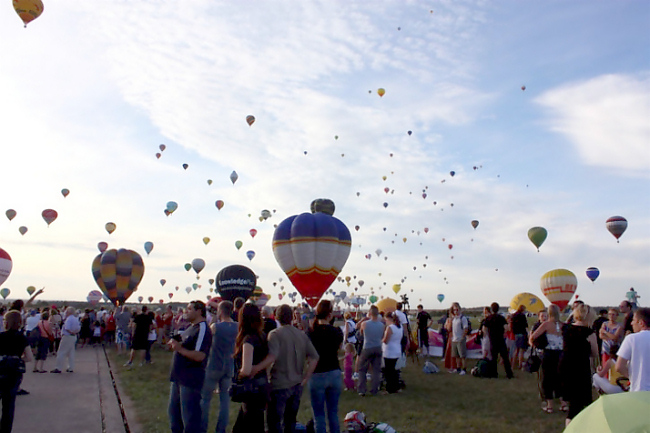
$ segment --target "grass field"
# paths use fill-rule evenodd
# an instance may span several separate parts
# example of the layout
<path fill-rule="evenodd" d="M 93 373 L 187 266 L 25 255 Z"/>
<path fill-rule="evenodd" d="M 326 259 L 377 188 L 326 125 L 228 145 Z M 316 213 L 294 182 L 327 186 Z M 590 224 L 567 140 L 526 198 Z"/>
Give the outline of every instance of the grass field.
<path fill-rule="evenodd" d="M 348 411 L 357 410 L 363 411 L 369 420 L 386 422 L 401 433 L 444 432 L 495 432 L 560 433 L 564 426 L 564 414 L 558 411 L 552 414 L 546 414 L 541 411 L 536 376 L 522 371 L 516 371 L 514 380 L 507 380 L 500 366 L 500 379 L 481 379 L 444 372 L 428 375 L 422 373 L 421 365 L 413 364 L 410 359 L 402 375 L 407 387 L 403 393 L 376 397 L 361 397 L 352 392 L 343 392 L 340 403 L 340 413 L 341 421 Z M 154 348 L 153 354 L 154 364 L 130 369 L 122 367 L 127 358 L 109 350 L 113 368 L 118 376 L 123 388 L 133 402 L 138 420 L 146 433 L 168 432 L 167 403 L 169 388 L 169 371 L 171 354 L 163 349 Z M 298 420 L 304 424 L 312 417 L 307 389 L 302 399 Z M 214 431 L 219 398 L 213 398 L 209 431 Z M 239 404 L 231 403 L 231 427 L 239 408 Z M 468 371 L 475 362 L 468 360 Z M 434 359 L 435 364 L 442 365 L 439 359 Z"/>

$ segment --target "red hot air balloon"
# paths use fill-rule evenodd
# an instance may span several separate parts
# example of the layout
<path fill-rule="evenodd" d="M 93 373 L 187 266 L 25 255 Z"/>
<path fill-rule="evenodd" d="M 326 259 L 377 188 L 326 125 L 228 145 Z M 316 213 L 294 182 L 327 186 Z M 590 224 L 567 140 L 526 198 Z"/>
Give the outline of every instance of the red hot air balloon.
<path fill-rule="evenodd" d="M 52 209 L 46 209 L 42 211 L 42 216 L 48 226 L 57 219 L 58 215 L 56 211 Z"/>
<path fill-rule="evenodd" d="M 98 249 L 100 252 L 101 253 L 105 252 L 108 247 L 108 243 L 102 241 L 97 244 Z"/>
<path fill-rule="evenodd" d="M 10 275 L 12 268 L 12 260 L 9 254 L 4 250 L 0 248 L 0 285 L 4 283 Z"/>
<path fill-rule="evenodd" d="M 351 245 L 351 236 L 349 230 L 341 221 L 334 217 L 321 212 L 312 214 L 306 213 L 289 217 L 279 224 L 275 231 L 273 241 L 273 249 L 275 257 L 281 267 L 298 291 L 310 306 L 315 307 L 322 296 L 334 281 L 343 267 L 350 253 Z"/>
<path fill-rule="evenodd" d="M 251 229 L 249 232 L 252 238 L 256 237 L 257 231 L 256 229 Z"/>
<path fill-rule="evenodd" d="M 141 256 L 135 251 L 124 249 L 117 250 L 112 249 L 106 251 L 95 258 L 92 264 L 92 269 L 93 275 L 99 287 L 114 305 L 123 305 L 140 283 L 144 273 L 144 265 Z"/>
<path fill-rule="evenodd" d="M 607 219 L 606 224 L 607 229 L 617 240 L 617 244 L 619 241 L 619 239 L 626 230 L 628 224 L 627 220 L 623 217 L 619 216 L 614 216 Z"/>

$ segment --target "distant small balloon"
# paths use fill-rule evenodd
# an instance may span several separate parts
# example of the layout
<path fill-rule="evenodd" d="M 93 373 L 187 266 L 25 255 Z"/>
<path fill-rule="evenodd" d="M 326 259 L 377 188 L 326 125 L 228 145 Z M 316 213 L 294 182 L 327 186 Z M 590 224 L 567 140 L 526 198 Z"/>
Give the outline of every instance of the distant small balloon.
<path fill-rule="evenodd" d="M 248 257 L 249 261 L 253 261 L 252 260 L 255 256 L 255 252 L 251 250 L 249 250 L 248 252 L 247 250 L 246 256 Z"/>
<path fill-rule="evenodd" d="M 153 249 L 154 245 L 153 242 L 147 241 L 144 245 L 145 252 L 149 255 Z"/>
<path fill-rule="evenodd" d="M 159 144 L 159 150 L 160 148 L 161 152 L 165 150 L 166 149 L 166 145 L 165 144 L 161 144 L 160 146 Z"/>
<path fill-rule="evenodd" d="M 16 216 L 17 212 L 13 209 L 8 209 L 5 214 L 6 214 L 7 218 L 11 221 Z"/>
<path fill-rule="evenodd" d="M 20 231 L 21 235 L 24 235 L 28 230 L 29 229 L 25 226 L 22 226 L 20 227 L 19 228 L 19 233 Z"/>
<path fill-rule="evenodd" d="M 252 238 L 256 237 L 257 231 L 256 229 L 252 229 L 248 231 Z"/>
<path fill-rule="evenodd" d="M 239 240 L 235 242 L 235 245 L 238 251 L 243 245 L 243 242 Z"/>
<path fill-rule="evenodd" d="M 101 241 L 103 242 L 99 242 L 97 245 L 98 250 L 102 253 L 106 251 L 108 247 L 108 243 Z"/>
<path fill-rule="evenodd" d="M 407 133 L 409 136 L 412 135 L 412 131 L 409 130 Z"/>
<path fill-rule="evenodd" d="M 69 189 L 65 188 L 61 190 L 61 194 L 62 194 L 64 198 L 68 196 L 70 192 Z"/>
<path fill-rule="evenodd" d="M 216 206 L 218 210 L 220 210 L 222 209 L 224 205 L 224 201 L 222 200 L 218 200 L 215 202 L 215 206 Z"/>
<path fill-rule="evenodd" d="M 239 176 L 238 175 L 236 172 L 237 171 L 233 171 L 230 176 L 230 179 L 233 185 L 237 181 Z"/>
<path fill-rule="evenodd" d="M 105 224 L 105 228 L 109 235 L 113 233 L 116 229 L 116 224 L 112 222 L 109 222 Z"/>
<path fill-rule="evenodd" d="M 210 241 L 210 238 L 208 237 L 204 237 L 203 239 L 203 243 L 206 245 L 208 245 Z"/>
<path fill-rule="evenodd" d="M 250 126 L 254 123 L 256 119 L 255 118 L 253 115 L 249 115 L 247 116 L 246 117 L 246 121 L 250 128 Z"/>
<path fill-rule="evenodd" d="M 207 182 L 208 185 L 212 185 L 213 181 L 210 179 L 208 179 Z"/>
<path fill-rule="evenodd" d="M 380 87 L 377 91 L 377 94 L 381 97 L 383 97 L 386 92 L 385 93 L 385 89 L 381 88 Z"/>
<path fill-rule="evenodd" d="M 178 204 L 177 203 L 173 201 L 169 201 L 166 205 L 166 209 L 169 214 L 171 214 L 177 210 L 178 206 Z"/>
<path fill-rule="evenodd" d="M 188 170 L 186 169 L 190 166 L 186 163 L 182 164 L 183 169 L 186 170 Z"/>
<path fill-rule="evenodd" d="M 58 215 L 58 214 L 55 210 L 51 209 L 46 209 L 42 211 L 42 217 L 49 227 L 49 225 L 57 219 Z"/>

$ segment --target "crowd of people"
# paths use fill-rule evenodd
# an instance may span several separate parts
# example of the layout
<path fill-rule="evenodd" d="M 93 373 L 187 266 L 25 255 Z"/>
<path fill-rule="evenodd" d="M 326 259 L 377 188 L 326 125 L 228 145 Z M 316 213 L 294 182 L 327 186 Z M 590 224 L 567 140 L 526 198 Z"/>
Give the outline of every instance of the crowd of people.
<path fill-rule="evenodd" d="M 115 345 L 118 353 L 128 354 L 127 368 L 132 368 L 138 354 L 141 366 L 152 363 L 151 348 L 156 343 L 174 353 L 170 376 L 171 381 L 168 414 L 172 432 L 207 432 L 211 399 L 216 392 L 219 396 L 216 432 L 226 432 L 231 401 L 241 404 L 232 432 L 293 432 L 303 390 L 307 387 L 313 414 L 313 425 L 315 433 L 340 433 L 338 408 L 341 392 L 352 391 L 362 397 L 402 392 L 405 387 L 399 371 L 408 351 L 415 345 L 424 354 L 429 354 L 429 328 L 435 325 L 431 315 L 419 305 L 415 316 L 416 334 L 411 335 L 411 322 L 400 304 L 395 311 L 381 312 L 373 304 L 366 313 L 346 312 L 342 326 L 334 326 L 335 312 L 331 301 L 321 300 L 314 310 L 286 305 L 260 308 L 239 298 L 235 302 L 212 300 L 207 303 L 192 301 L 186 308 L 149 310 L 147 306 L 79 311 L 71 307 L 30 309 L 31 298 L 26 304 L 19 301 L 0 311 L 3 317 L 0 333 L 0 369 L 12 360 L 34 361 L 33 373 L 45 373 L 48 355 L 57 360 L 50 373 L 74 372 L 75 347 L 103 344 Z M 559 308 L 553 304 L 538 314 L 538 320 L 529 332 L 525 306 L 504 317 L 497 302 L 486 308 L 478 329 L 482 358 L 477 365 L 485 369 L 481 376 L 496 377 L 501 364 L 508 379 L 514 378 L 513 370 L 530 368 L 530 357 L 539 357 L 538 382 L 543 411 L 552 414 L 556 398 L 560 403 L 559 410 L 567 412 L 567 424 L 592 401 L 592 385 L 604 393 L 630 391 L 650 391 L 650 308 L 636 308 L 626 299 L 619 307 L 600 311 L 597 318 L 594 310 L 580 301 L 574 302 L 568 321 L 561 321 Z M 445 341 L 443 347 L 445 366 L 450 373 L 466 375 L 467 341 L 472 331 L 471 322 L 457 302 L 438 322 Z M 16 395 L 20 395 L 21 373 L 10 379 L 0 370 L 3 412 L 0 430 L 10 432 Z"/>

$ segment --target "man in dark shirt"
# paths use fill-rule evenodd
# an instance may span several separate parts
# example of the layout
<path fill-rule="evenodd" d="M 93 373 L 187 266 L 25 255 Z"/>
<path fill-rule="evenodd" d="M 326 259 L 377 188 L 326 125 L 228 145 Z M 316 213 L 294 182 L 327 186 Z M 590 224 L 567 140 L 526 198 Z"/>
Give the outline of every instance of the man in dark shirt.
<path fill-rule="evenodd" d="M 517 310 L 512 316 L 512 330 L 515 337 L 515 345 L 514 368 L 518 363 L 519 368 L 523 369 L 524 355 L 528 347 L 528 334 L 527 332 L 528 324 L 525 312 L 526 312 L 526 305 L 520 305 Z"/>
<path fill-rule="evenodd" d="M 624 318 L 623 322 L 624 326 L 624 335 L 634 332 L 632 325 L 633 314 L 631 302 L 624 300 L 620 303 L 619 308 L 622 314 L 624 314 Z"/>
<path fill-rule="evenodd" d="M 514 377 L 509 359 L 507 347 L 505 341 L 505 333 L 508 325 L 506 319 L 498 313 L 499 311 L 499 303 L 493 302 L 490 307 L 492 314 L 485 319 L 483 332 L 489 335 L 491 347 L 492 362 L 497 363 L 499 354 L 501 355 L 506 372 L 507 377 L 510 379 Z"/>
<path fill-rule="evenodd" d="M 171 339 L 168 344 L 174 353 L 170 377 L 171 385 L 168 412 L 172 433 L 194 433 L 200 431 L 202 418 L 201 405 L 201 391 L 204 381 L 206 364 L 212 341 L 211 332 L 206 322 L 206 305 L 200 301 L 191 301 L 186 308 L 186 319 L 192 325 L 182 333 L 179 340 Z"/>
<path fill-rule="evenodd" d="M 599 316 L 594 322 L 592 326 L 597 339 L 598 353 L 601 353 L 602 349 L 602 340 L 599 335 L 601 327 L 605 323 L 609 320 L 607 316 L 607 310 L 602 308 L 599 312 Z"/>
<path fill-rule="evenodd" d="M 418 328 L 418 333 L 419 345 L 421 350 L 423 354 L 429 355 L 429 342 L 428 329 L 432 323 L 432 319 L 430 315 L 427 311 L 423 310 L 423 305 L 418 305 L 417 308 L 418 312 L 416 317 Z"/>

